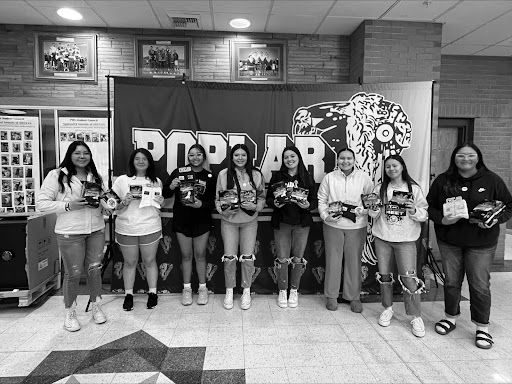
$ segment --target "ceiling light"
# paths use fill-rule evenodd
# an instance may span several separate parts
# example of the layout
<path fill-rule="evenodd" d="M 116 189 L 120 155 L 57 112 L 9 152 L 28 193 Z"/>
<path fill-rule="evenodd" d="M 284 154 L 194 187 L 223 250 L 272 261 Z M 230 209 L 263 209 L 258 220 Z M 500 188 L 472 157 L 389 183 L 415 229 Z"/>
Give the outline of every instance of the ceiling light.
<path fill-rule="evenodd" d="M 231 27 L 238 29 L 243 29 L 248 28 L 251 24 L 251 22 L 249 20 L 241 18 L 234 18 L 236 19 L 232 19 L 229 23 Z"/>
<path fill-rule="evenodd" d="M 61 8 L 57 10 L 57 14 L 61 17 L 70 20 L 75 20 L 73 21 L 81 20 L 83 17 L 79 12 L 73 9 L 69 8 Z"/>

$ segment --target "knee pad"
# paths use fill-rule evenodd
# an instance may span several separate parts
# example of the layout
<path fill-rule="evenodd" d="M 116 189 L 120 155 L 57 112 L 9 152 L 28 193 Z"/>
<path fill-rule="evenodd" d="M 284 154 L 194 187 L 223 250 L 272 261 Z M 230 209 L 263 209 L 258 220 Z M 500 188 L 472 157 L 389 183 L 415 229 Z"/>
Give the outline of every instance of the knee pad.
<path fill-rule="evenodd" d="M 380 284 L 393 284 L 395 281 L 393 275 L 393 273 L 383 274 L 379 273 L 381 272 L 377 272 L 375 273 L 376 279 Z"/>
<path fill-rule="evenodd" d="M 402 287 L 403 291 L 409 294 L 420 294 L 424 292 L 425 292 L 425 285 L 423 281 L 416 276 L 416 271 L 407 271 L 402 275 L 398 275 L 398 280 L 400 283 Z M 412 280 L 416 284 L 416 288 L 413 293 L 405 284 L 404 285 L 403 279 L 408 279 Z"/>
<path fill-rule="evenodd" d="M 223 262 L 229 263 L 238 261 L 237 255 L 223 255 L 221 259 L 222 263 Z"/>
<path fill-rule="evenodd" d="M 290 264 L 291 263 L 291 259 L 280 259 L 276 258 L 275 260 L 274 258 L 274 268 L 277 269 L 282 269 L 280 268 L 284 265 L 286 266 Z"/>
<path fill-rule="evenodd" d="M 241 263 L 246 262 L 250 262 L 250 261 L 254 262 L 255 258 L 255 255 L 253 254 L 242 254 L 239 259 L 239 260 Z"/>

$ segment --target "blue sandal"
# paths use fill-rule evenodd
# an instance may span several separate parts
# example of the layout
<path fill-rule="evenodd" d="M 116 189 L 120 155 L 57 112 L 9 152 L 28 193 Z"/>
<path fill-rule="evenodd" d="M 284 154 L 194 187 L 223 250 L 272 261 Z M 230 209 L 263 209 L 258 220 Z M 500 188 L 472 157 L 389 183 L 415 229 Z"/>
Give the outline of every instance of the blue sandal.
<path fill-rule="evenodd" d="M 456 329 L 456 325 L 445 319 L 443 319 L 436 323 L 435 324 L 435 330 L 438 334 L 442 335 L 446 335 Z M 444 330 L 439 332 L 438 327 L 442 329 Z"/>
<path fill-rule="evenodd" d="M 476 333 L 475 341 L 475 345 L 479 348 L 484 349 L 490 349 L 494 343 L 494 342 L 491 335 L 490 334 L 480 330 L 477 330 Z M 481 344 L 484 343 L 486 344 Z"/>

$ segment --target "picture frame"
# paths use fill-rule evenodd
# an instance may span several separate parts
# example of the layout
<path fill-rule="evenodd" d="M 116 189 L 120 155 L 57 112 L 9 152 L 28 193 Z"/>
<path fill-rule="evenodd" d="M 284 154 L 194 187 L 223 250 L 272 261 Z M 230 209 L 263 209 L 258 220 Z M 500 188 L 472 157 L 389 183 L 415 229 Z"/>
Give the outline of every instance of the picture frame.
<path fill-rule="evenodd" d="M 192 39 L 180 38 L 166 36 L 164 37 L 138 37 L 135 42 L 136 72 L 136 77 L 157 78 L 172 78 L 181 80 L 185 77 L 188 81 L 192 79 Z"/>
<path fill-rule="evenodd" d="M 283 41 L 271 40 L 266 41 L 262 40 L 230 40 L 230 49 L 231 81 L 237 83 L 264 83 L 277 84 L 286 83 L 287 42 Z"/>
<path fill-rule="evenodd" d="M 92 82 L 97 83 L 97 35 L 93 34 L 51 33 L 39 33 L 35 35 L 35 49 L 34 56 L 35 78 L 43 80 L 59 80 L 71 82 Z"/>

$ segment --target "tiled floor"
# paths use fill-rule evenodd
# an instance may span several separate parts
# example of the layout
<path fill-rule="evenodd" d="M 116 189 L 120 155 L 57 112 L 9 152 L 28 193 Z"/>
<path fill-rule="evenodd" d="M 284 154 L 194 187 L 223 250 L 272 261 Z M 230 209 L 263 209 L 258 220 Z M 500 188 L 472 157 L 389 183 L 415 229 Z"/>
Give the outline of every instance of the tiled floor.
<path fill-rule="evenodd" d="M 34 308 L 0 307 L 0 383 L 228 383 L 503 383 L 512 381 L 512 272 L 497 272 L 492 275 L 493 304 L 491 332 L 495 339 L 495 347 L 487 351 L 474 347 L 474 326 L 469 320 L 469 301 L 462 302 L 462 316 L 455 331 L 444 337 L 434 333 L 433 323 L 441 318 L 443 313 L 443 301 L 423 302 L 423 310 L 427 333 L 421 340 L 411 334 L 402 303 L 395 303 L 395 316 L 390 327 L 382 328 L 376 322 L 381 308 L 379 303 L 365 303 L 363 314 L 353 314 L 347 305 L 340 305 L 337 312 L 326 311 L 322 296 L 300 296 L 300 306 L 295 309 L 279 309 L 275 303 L 276 296 L 254 295 L 252 309 L 241 311 L 237 304 L 230 312 L 222 309 L 222 295 L 211 296 L 209 305 L 182 307 L 179 295 L 160 296 L 159 306 L 152 310 L 145 309 L 145 296 L 137 296 L 133 312 L 122 312 L 122 297 L 110 295 L 104 296 L 104 309 L 110 319 L 105 325 L 95 325 L 83 311 L 87 299 L 84 295 L 79 298 L 79 318 L 83 326 L 81 332 L 69 333 L 62 329 L 63 312 L 62 297 L 54 296 Z"/>

